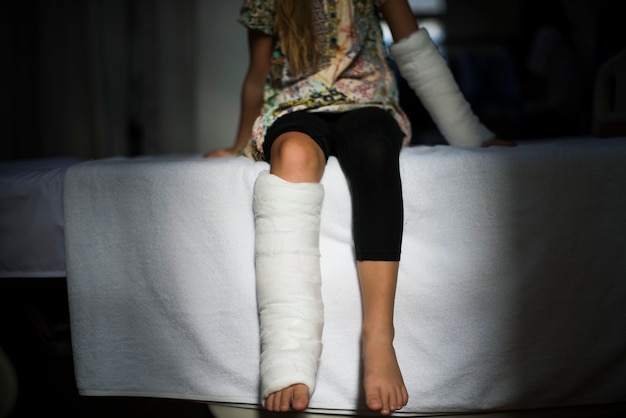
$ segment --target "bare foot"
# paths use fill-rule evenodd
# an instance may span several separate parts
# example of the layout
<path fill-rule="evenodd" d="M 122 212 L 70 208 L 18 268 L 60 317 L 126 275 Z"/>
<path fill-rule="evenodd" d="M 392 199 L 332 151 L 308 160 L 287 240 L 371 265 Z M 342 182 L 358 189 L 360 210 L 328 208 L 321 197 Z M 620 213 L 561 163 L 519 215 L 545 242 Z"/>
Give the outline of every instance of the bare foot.
<path fill-rule="evenodd" d="M 268 411 L 275 412 L 286 412 L 290 410 L 298 411 L 302 411 L 307 408 L 309 400 L 309 391 L 307 386 L 303 384 L 294 384 L 282 390 L 269 394 L 265 401 L 265 407 Z"/>
<path fill-rule="evenodd" d="M 405 386 L 392 343 L 393 337 L 377 334 L 364 335 L 362 339 L 363 360 L 364 368 L 364 380 L 365 400 L 368 408 L 374 411 L 378 411 L 383 415 L 387 415 L 400 409 L 408 403 L 408 393 Z"/>

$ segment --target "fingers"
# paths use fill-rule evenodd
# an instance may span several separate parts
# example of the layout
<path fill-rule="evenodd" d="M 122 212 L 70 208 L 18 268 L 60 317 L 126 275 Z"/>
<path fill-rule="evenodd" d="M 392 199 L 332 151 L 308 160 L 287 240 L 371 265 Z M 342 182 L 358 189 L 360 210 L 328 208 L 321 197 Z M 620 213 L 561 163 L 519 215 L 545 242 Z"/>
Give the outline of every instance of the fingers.
<path fill-rule="evenodd" d="M 500 139 L 496 138 L 491 140 L 487 141 L 483 144 L 483 147 L 499 146 L 510 147 L 514 147 L 518 144 L 510 140 Z"/>
<path fill-rule="evenodd" d="M 204 153 L 203 156 L 204 158 L 223 157 L 230 156 L 234 156 L 237 152 L 231 149 L 217 149 Z"/>

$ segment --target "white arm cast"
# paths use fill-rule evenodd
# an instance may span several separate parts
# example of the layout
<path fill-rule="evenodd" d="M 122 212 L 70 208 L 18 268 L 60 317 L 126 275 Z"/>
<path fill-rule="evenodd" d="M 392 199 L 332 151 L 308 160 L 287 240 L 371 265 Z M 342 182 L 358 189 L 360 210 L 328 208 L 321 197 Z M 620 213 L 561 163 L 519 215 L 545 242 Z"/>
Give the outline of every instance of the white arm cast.
<path fill-rule="evenodd" d="M 462 147 L 472 147 L 479 146 L 486 141 L 494 138 L 495 134 L 481 124 L 460 90 L 446 62 L 426 30 L 421 28 L 406 38 L 392 45 L 390 49 L 401 74 L 418 96 L 438 127 L 444 137 L 450 145 Z"/>

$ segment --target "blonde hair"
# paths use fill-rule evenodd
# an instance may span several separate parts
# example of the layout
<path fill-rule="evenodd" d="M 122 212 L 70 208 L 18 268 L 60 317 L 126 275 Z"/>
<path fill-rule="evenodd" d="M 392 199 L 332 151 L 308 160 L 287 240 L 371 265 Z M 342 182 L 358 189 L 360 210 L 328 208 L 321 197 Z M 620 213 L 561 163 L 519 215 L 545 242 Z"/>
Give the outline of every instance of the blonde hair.
<path fill-rule="evenodd" d="M 274 29 L 277 34 L 281 51 L 287 58 L 290 70 L 294 73 L 303 73 L 316 67 L 321 62 L 320 46 L 316 38 L 316 34 L 313 27 L 313 12 L 311 4 L 311 0 L 275 0 L 275 10 Z"/>

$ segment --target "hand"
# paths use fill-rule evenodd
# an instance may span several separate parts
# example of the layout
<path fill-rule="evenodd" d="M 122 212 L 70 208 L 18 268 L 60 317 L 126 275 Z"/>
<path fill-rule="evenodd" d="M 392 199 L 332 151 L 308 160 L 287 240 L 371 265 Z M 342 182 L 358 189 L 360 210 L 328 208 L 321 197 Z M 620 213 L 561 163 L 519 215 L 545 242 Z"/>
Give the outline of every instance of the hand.
<path fill-rule="evenodd" d="M 500 146 L 509 147 L 514 147 L 517 145 L 514 141 L 496 138 L 486 141 L 482 144 L 482 147 Z"/>
<path fill-rule="evenodd" d="M 202 156 L 206 158 L 220 157 L 224 157 L 233 156 L 237 155 L 238 151 L 238 149 L 233 147 L 234 148 L 225 148 L 217 149 L 207 152 Z"/>

